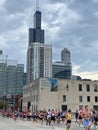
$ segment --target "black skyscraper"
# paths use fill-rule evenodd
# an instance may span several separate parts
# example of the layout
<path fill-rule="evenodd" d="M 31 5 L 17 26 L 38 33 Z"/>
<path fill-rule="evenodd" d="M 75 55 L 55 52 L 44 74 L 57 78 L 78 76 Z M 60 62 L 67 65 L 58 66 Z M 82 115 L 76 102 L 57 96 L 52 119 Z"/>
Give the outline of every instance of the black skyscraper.
<path fill-rule="evenodd" d="M 34 15 L 34 28 L 29 28 L 29 45 L 30 47 L 31 43 L 39 42 L 40 43 L 44 43 L 44 30 L 41 29 L 41 12 L 40 11 L 36 11 Z"/>

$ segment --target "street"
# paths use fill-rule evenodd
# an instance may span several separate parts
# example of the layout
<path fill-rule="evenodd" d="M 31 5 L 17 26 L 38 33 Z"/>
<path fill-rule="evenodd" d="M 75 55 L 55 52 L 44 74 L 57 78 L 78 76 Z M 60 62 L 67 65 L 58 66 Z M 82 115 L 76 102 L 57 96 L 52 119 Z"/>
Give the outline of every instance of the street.
<path fill-rule="evenodd" d="M 53 130 L 52 126 L 47 126 L 44 124 L 43 123 L 42 127 L 40 123 L 35 123 L 31 121 L 23 121 L 19 119 L 16 121 L 15 121 L 11 118 L 7 119 L 7 118 L 2 119 L 4 118 L 0 118 L 0 130 Z M 65 124 L 61 124 L 58 126 L 59 125 L 54 126 L 54 129 L 57 130 L 66 130 L 66 125 Z M 74 123 L 72 123 L 71 128 L 70 130 L 84 130 L 83 126 L 81 129 L 78 125 L 77 127 Z M 94 130 L 92 128 L 89 130 Z"/>

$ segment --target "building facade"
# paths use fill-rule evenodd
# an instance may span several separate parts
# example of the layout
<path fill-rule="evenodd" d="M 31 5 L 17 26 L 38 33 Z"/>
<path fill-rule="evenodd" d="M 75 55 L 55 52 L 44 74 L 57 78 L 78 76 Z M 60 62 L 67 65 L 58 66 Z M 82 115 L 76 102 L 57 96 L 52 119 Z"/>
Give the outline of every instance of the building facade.
<path fill-rule="evenodd" d="M 72 73 L 72 66 L 70 65 L 71 66 L 64 64 L 66 63 L 60 62 L 54 62 L 52 65 L 52 77 L 55 78 L 67 79 L 71 79 Z"/>
<path fill-rule="evenodd" d="M 28 84 L 29 85 L 24 86 L 23 91 L 23 104 L 22 108 L 24 111 L 27 107 L 33 111 L 41 110 L 46 109 L 46 110 L 51 109 L 55 109 L 66 110 L 70 108 L 73 112 L 74 112 L 82 106 L 89 105 L 90 108 L 98 109 L 98 82 L 94 81 L 90 81 L 74 80 L 57 79 L 51 78 L 41 78 L 37 79 Z"/>

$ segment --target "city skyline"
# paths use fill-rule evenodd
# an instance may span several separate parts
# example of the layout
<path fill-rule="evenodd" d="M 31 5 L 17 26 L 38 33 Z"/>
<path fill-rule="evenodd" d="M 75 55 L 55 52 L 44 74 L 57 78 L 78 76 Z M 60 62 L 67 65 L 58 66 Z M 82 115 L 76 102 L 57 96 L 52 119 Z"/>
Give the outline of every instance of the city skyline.
<path fill-rule="evenodd" d="M 98 33 L 98 7 L 97 9 L 98 4 L 98 0 L 87 0 L 83 1 L 79 0 L 54 0 L 56 1 L 48 0 L 44 0 L 41 2 L 40 0 L 40 9 L 42 13 L 42 28 L 44 28 L 45 32 L 45 43 L 50 44 L 52 45 L 53 49 L 53 61 L 57 61 L 58 59 L 60 62 L 60 57 L 61 51 L 63 48 L 67 48 L 70 50 L 71 54 L 71 61 L 73 68 L 73 74 L 79 75 L 83 78 L 85 78 L 98 79 L 98 60 L 97 62 L 98 53 L 97 55 L 98 49 L 97 45 L 98 39 L 97 35 Z M 0 49 L 4 51 L 3 52 L 9 56 L 8 59 L 15 59 L 26 66 L 26 58 L 28 43 L 28 29 L 33 26 L 33 16 L 35 12 L 36 6 L 35 0 L 22 0 L 18 1 L 12 0 L 6 1 L 8 0 L 1 0 L 0 3 L 0 18 L 1 16 L 0 25 L 0 40 L 1 40 L 0 44 L 1 48 Z"/>

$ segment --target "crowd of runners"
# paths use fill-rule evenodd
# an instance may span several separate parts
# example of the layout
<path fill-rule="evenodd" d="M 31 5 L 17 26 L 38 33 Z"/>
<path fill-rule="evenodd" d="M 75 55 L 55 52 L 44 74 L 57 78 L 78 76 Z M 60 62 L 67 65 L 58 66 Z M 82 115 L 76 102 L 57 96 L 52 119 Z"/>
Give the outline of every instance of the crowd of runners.
<path fill-rule="evenodd" d="M 55 125 L 55 124 L 60 125 L 61 121 L 62 122 L 66 124 L 66 130 L 70 130 L 72 120 L 73 121 L 74 121 L 76 126 L 82 127 L 81 126 L 85 128 L 85 130 L 90 130 L 90 128 L 93 124 L 94 128 L 92 129 L 96 130 L 98 123 L 98 111 L 95 111 L 88 108 L 88 106 L 83 107 L 85 108 L 82 107 L 73 114 L 72 113 L 71 109 L 70 109 L 67 111 L 53 110 L 55 109 L 50 110 L 50 108 L 48 111 L 44 110 L 39 110 L 41 111 L 31 113 L 31 111 L 27 109 L 26 110 L 22 112 L 14 111 L 11 109 L 5 110 L 7 111 L 3 110 L 0 111 L 1 113 L 2 118 L 6 117 L 9 118 L 14 118 L 12 119 L 16 121 L 16 120 L 20 119 L 24 121 L 29 120 L 27 121 L 40 122 L 41 125 L 43 125 L 44 122 L 47 125 L 52 126 L 53 129 Z"/>

